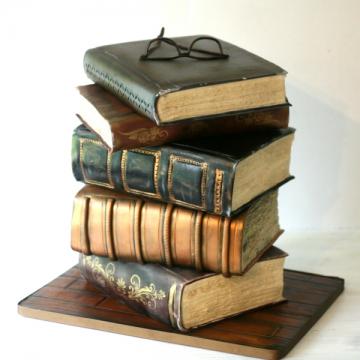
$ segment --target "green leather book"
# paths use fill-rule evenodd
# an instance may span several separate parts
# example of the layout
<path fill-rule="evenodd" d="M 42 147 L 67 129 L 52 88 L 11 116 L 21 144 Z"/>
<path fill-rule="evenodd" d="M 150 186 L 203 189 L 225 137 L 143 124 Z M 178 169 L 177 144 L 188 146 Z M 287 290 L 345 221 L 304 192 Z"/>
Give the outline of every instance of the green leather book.
<path fill-rule="evenodd" d="M 259 307 L 283 301 L 283 267 L 285 258 L 287 254 L 273 246 L 262 257 L 244 276 L 225 277 L 220 274 L 200 272 L 184 268 L 168 268 L 158 264 L 143 264 L 119 261 L 113 261 L 105 257 L 90 256 L 80 255 L 79 266 L 82 275 L 91 283 L 105 293 L 125 303 L 139 312 L 144 313 L 169 325 L 181 331 L 185 331 Z"/>
<path fill-rule="evenodd" d="M 190 58 L 184 58 L 162 61 L 141 60 L 141 57 L 146 51 L 149 40 L 138 41 L 102 46 L 87 50 L 84 57 L 84 68 L 88 77 L 131 105 L 136 110 L 159 124 L 164 124 L 182 120 L 207 117 L 228 113 L 238 113 L 245 110 L 267 107 L 287 103 L 285 92 L 285 77 L 286 73 L 282 68 L 233 44 L 220 40 L 223 52 L 229 56 L 224 59 L 201 60 Z M 153 54 L 162 58 L 171 57 L 177 50 L 162 41 Z M 192 54 L 199 54 L 203 50 L 209 50 L 216 51 L 216 43 L 208 41 L 198 41 L 192 48 Z M 187 36 L 173 39 L 180 48 L 187 49 L 198 36 Z"/>
<path fill-rule="evenodd" d="M 81 124 L 73 133 L 72 156 L 73 173 L 76 179 L 83 182 L 158 200 L 224 216 L 231 216 L 241 211 L 244 206 L 256 197 L 290 179 L 289 167 L 291 147 L 295 129 L 276 129 L 258 133 L 221 136 L 189 140 L 158 146 L 146 147 L 129 150 L 110 151 L 93 133 Z"/>

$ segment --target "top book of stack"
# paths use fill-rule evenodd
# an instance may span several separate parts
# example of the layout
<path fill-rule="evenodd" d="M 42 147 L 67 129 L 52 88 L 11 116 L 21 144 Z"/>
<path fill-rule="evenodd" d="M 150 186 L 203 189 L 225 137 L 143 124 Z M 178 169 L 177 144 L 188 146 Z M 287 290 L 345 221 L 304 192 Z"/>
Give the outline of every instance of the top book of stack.
<path fill-rule="evenodd" d="M 220 43 L 225 54 L 230 55 L 225 59 L 216 59 L 204 61 L 188 58 L 180 58 L 175 61 L 146 61 L 139 59 L 146 51 L 148 40 L 137 41 L 103 46 L 87 50 L 84 57 L 84 66 L 86 74 L 89 78 L 132 106 L 135 110 L 151 119 L 159 125 L 163 125 L 186 120 L 216 117 L 227 114 L 239 114 L 245 111 L 267 108 L 287 104 L 285 92 L 285 81 L 286 71 L 274 64 L 260 57 L 234 45 L 221 40 Z M 172 39 L 182 47 L 187 48 L 198 36 L 187 36 Z M 170 47 L 160 45 L 161 56 L 169 56 Z"/>

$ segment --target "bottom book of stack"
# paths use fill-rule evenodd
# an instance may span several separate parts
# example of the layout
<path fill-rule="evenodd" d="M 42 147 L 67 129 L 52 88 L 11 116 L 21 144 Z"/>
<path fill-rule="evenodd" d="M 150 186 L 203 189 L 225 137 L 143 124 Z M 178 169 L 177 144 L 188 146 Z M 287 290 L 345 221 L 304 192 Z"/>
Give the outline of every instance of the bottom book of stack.
<path fill-rule="evenodd" d="M 135 310 L 142 312 L 181 331 L 185 331 L 232 316 L 256 308 L 283 301 L 283 267 L 286 253 L 275 247 L 271 247 L 243 276 L 237 276 L 225 277 L 221 274 L 201 272 L 178 267 L 168 268 L 159 264 L 140 264 L 131 262 L 113 261 L 104 257 L 80 255 L 79 267 L 82 274 L 87 280 L 99 289 L 107 294 L 123 301 Z"/>

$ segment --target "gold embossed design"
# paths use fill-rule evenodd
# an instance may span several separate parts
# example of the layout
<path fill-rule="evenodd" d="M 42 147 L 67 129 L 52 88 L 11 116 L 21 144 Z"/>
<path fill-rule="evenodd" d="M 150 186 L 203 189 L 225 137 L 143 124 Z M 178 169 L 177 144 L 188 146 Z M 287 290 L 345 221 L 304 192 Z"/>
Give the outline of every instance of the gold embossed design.
<path fill-rule="evenodd" d="M 128 286 L 128 291 L 127 295 L 129 299 L 142 303 L 147 306 L 151 308 L 156 308 L 156 300 L 161 300 L 166 297 L 164 290 L 156 290 L 155 284 L 151 283 L 147 286 L 141 287 L 141 279 L 137 274 L 133 274 L 130 279 L 131 285 Z"/>
<path fill-rule="evenodd" d="M 151 141 L 152 142 L 157 140 L 164 139 L 168 137 L 168 131 L 160 128 L 158 127 L 155 127 L 151 128 L 142 128 L 129 132 L 118 132 L 122 135 L 124 135 L 128 137 L 128 139 L 137 141 L 141 144 L 145 144 L 145 145 Z"/>
<path fill-rule="evenodd" d="M 112 180 L 111 167 L 111 161 L 112 157 L 111 153 L 101 142 L 96 140 L 90 139 L 81 138 L 80 141 L 80 165 L 84 180 L 85 183 L 90 184 L 102 186 L 113 189 L 114 188 L 114 184 Z M 101 147 L 105 148 L 107 152 L 107 173 L 108 183 L 94 180 L 92 179 L 88 179 L 84 170 L 84 164 L 83 166 L 84 158 L 84 144 L 87 143 L 91 143 Z"/>
<path fill-rule="evenodd" d="M 84 256 L 83 259 L 83 264 L 89 268 L 93 272 L 94 276 L 99 275 L 111 284 L 116 290 L 118 292 L 136 302 L 141 303 L 153 309 L 155 309 L 157 305 L 157 301 L 162 300 L 166 297 L 165 291 L 156 289 L 156 286 L 152 283 L 141 287 L 141 279 L 139 275 L 133 274 L 130 278 L 130 284 L 127 284 L 123 277 L 117 278 L 115 275 L 115 267 L 114 263 L 110 262 L 104 267 L 100 262 L 98 257 Z"/>
<path fill-rule="evenodd" d="M 222 210 L 222 187 L 223 181 L 224 171 L 220 170 L 221 169 L 216 169 L 215 172 L 215 176 L 214 195 L 214 211 L 216 214 L 220 214 Z"/>
<path fill-rule="evenodd" d="M 161 194 L 159 193 L 158 180 L 159 165 L 161 153 L 160 151 L 150 150 L 138 149 L 134 149 L 130 151 L 132 152 L 154 156 L 155 162 L 153 172 L 153 178 L 155 190 L 155 193 L 147 192 L 141 190 L 130 188 L 128 184 L 127 185 L 126 172 L 127 166 L 128 150 L 123 150 L 121 160 L 121 172 L 124 189 L 126 192 L 143 195 L 155 198 L 161 199 Z"/>
<path fill-rule="evenodd" d="M 83 264 L 91 269 L 94 274 L 100 274 L 103 278 L 109 282 L 115 287 L 117 291 L 121 293 L 126 294 L 126 284 L 124 278 L 116 278 L 114 274 L 115 274 L 115 265 L 111 262 L 106 265 L 105 270 L 97 257 L 85 256 L 83 258 Z"/>
<path fill-rule="evenodd" d="M 169 197 L 171 201 L 177 204 L 181 205 L 185 205 L 193 208 L 202 210 L 206 210 L 205 201 L 205 197 L 207 189 L 207 176 L 208 164 L 205 162 L 200 162 L 190 159 L 172 154 L 169 159 L 168 180 L 168 187 Z M 180 200 L 176 199 L 176 198 L 173 192 L 173 168 L 175 162 L 181 162 L 197 166 L 201 168 L 201 186 L 200 190 L 201 194 L 201 205 L 198 205 Z"/>

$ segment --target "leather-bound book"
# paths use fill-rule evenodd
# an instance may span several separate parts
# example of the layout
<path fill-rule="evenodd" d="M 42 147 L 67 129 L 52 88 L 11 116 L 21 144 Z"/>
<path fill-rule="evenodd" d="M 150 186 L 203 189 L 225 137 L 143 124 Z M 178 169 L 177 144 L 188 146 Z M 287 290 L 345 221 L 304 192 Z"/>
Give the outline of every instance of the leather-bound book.
<path fill-rule="evenodd" d="M 161 321 L 181 331 L 186 331 L 213 322 L 236 315 L 249 310 L 283 301 L 283 265 L 286 254 L 280 250 L 273 247 L 268 250 L 260 260 L 244 276 L 234 276 L 227 278 L 219 274 L 197 272 L 182 268 L 169 268 L 156 264 L 141 264 L 129 262 L 115 261 L 105 257 L 101 257 L 80 255 L 79 266 L 82 275 L 91 283 L 105 293 L 127 304 L 136 310 Z"/>
<path fill-rule="evenodd" d="M 83 182 L 154 199 L 225 216 L 231 216 L 240 211 L 242 207 L 257 196 L 289 179 L 290 152 L 294 134 L 294 128 L 277 129 L 250 134 L 226 135 L 186 140 L 160 146 L 138 148 L 129 150 L 110 151 L 86 126 L 80 125 L 73 134 L 72 157 L 73 172 L 76 179 Z"/>
<path fill-rule="evenodd" d="M 287 103 L 285 92 L 285 70 L 270 62 L 233 44 L 220 40 L 223 51 L 229 57 L 219 59 L 205 60 L 186 58 L 166 60 L 176 54 L 177 49 L 167 43 L 160 42 L 147 61 L 141 58 L 147 50 L 148 40 L 102 46 L 87 50 L 84 57 L 84 68 L 88 77 L 131 105 L 135 110 L 156 122 L 162 124 L 194 118 L 210 117 L 214 115 L 229 113 L 238 113 L 242 111 Z M 216 52 L 220 49 L 215 42 L 205 41 L 197 41 L 192 48 L 191 55 L 204 55 L 199 50 Z M 199 36 L 186 36 L 172 39 L 181 47 L 186 48 Z M 150 60 L 153 56 L 164 59 L 162 61 Z"/>
<path fill-rule="evenodd" d="M 99 138 L 110 150 L 124 150 L 147 146 L 160 145 L 182 139 L 224 134 L 232 134 L 243 132 L 266 130 L 270 128 L 287 128 L 289 119 L 289 104 L 275 106 L 268 108 L 245 112 L 241 114 L 224 116 L 225 115 L 215 116 L 211 119 L 178 122 L 159 127 L 153 121 L 137 112 L 117 97 L 97 84 L 78 86 L 78 93 L 76 97 L 76 109 L 78 118 L 90 129 L 97 134 Z"/>
<path fill-rule="evenodd" d="M 176 266 L 191 267 L 199 271 L 204 270 L 222 274 L 227 276 L 231 274 L 244 274 L 274 242 L 282 232 L 279 226 L 278 215 L 277 190 L 271 191 L 254 201 L 240 214 L 232 218 L 227 218 L 152 200 L 146 200 L 126 194 L 122 194 L 95 186 L 85 186 L 75 198 L 73 211 L 71 245 L 73 250 L 89 255 L 107 256 L 111 259 L 144 263 L 160 263 L 169 267 Z"/>

